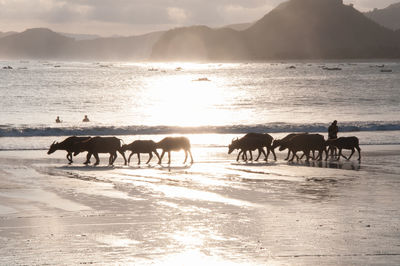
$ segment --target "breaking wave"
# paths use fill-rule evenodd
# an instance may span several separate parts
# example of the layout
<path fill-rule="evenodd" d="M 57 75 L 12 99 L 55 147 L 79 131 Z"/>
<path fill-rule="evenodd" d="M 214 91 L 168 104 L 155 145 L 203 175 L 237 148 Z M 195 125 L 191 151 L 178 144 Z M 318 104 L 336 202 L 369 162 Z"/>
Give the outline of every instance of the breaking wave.
<path fill-rule="evenodd" d="M 258 125 L 238 125 L 216 126 L 185 127 L 171 126 L 105 126 L 83 127 L 56 127 L 44 126 L 40 127 L 22 126 L 17 127 L 8 125 L 0 125 L 0 137 L 19 137 L 42 136 L 68 136 L 72 135 L 81 136 L 88 136 L 103 135 L 107 136 L 130 135 L 147 135 L 170 134 L 205 134 L 209 133 L 230 134 L 239 134 L 251 132 L 264 132 L 273 133 L 296 132 L 326 132 L 327 128 L 329 124 L 320 123 L 306 124 L 278 123 L 270 123 Z M 346 132 L 369 131 L 393 131 L 400 130 L 400 121 L 376 121 L 374 122 L 344 122 L 339 124 L 340 132 Z"/>

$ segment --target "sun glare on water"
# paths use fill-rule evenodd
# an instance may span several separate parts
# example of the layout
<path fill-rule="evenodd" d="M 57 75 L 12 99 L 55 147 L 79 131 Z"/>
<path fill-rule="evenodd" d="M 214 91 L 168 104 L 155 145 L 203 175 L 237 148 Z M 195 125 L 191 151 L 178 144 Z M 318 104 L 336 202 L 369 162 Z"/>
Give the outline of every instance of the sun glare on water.
<path fill-rule="evenodd" d="M 157 124 L 181 126 L 191 126 L 224 124 L 228 116 L 228 112 L 225 112 L 219 105 L 224 102 L 224 91 L 222 87 L 218 86 L 219 80 L 206 81 L 198 80 L 205 77 L 201 77 L 191 74 L 175 74 L 177 75 L 155 76 L 150 81 L 148 94 L 152 101 L 148 111 L 150 118 L 152 124 Z"/>

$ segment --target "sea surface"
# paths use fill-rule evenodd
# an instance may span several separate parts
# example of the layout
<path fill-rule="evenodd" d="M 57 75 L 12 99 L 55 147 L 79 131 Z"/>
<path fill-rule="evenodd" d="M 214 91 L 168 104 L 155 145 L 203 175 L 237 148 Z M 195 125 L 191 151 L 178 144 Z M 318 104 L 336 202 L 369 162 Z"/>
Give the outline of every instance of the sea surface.
<path fill-rule="evenodd" d="M 311 62 L 195 64 L 187 63 L 119 63 L 67 62 L 35 61 L 0 61 L 0 67 L 10 66 L 14 69 L 0 69 L 0 103 L 1 109 L 0 122 L 0 149 L 13 149 L 16 142 L 22 142 L 17 148 L 47 148 L 25 140 L 1 141 L 5 138 L 81 135 L 107 135 L 210 134 L 242 134 L 250 131 L 276 133 L 293 132 L 325 132 L 331 122 L 337 119 L 341 133 L 358 135 L 354 132 L 371 132 L 363 144 L 400 144 L 400 135 L 387 133 L 400 130 L 400 62 Z M 83 116 L 87 114 L 91 122 L 82 123 Z M 54 122 L 58 115 L 63 122 L 58 124 Z M 341 70 L 326 70 L 327 67 Z M 380 72 L 389 69 L 393 72 Z"/>
<path fill-rule="evenodd" d="M 60 62 L 38 61 L 2 61 L 0 65 L 0 265 L 129 264 L 144 265 L 400 265 L 400 181 L 400 62 L 314 62 L 191 64 Z M 276 151 L 277 160 L 236 162 L 237 151 L 227 155 L 228 146 L 232 139 L 251 131 L 270 133 L 276 139 L 292 132 L 318 132 L 327 136 L 327 128 L 333 120 L 338 120 L 339 136 L 358 136 L 361 146 L 361 162 L 356 151 L 351 160 L 303 161 L 285 162 L 287 151 Z M 156 157 L 146 166 L 148 155 L 143 153 L 140 166 L 135 155 L 127 166 L 119 154 L 114 166 L 108 166 L 108 154 L 101 154 L 99 166 L 85 166 L 86 154 L 75 156 L 73 165 L 68 165 L 63 150 L 47 155 L 47 150 L 53 141 L 60 141 L 71 135 L 99 135 L 116 136 L 127 143 L 137 139 L 152 139 L 156 142 L 169 135 L 185 135 L 191 140 L 194 164 L 183 164 L 184 152 L 172 152 L 172 165 L 167 165 L 165 156 L 162 164 L 158 166 Z M 83 115 L 88 115 L 90 122 L 82 123 Z M 64 122 L 55 124 L 57 115 Z M 342 70 L 327 70 L 323 67 L 338 68 Z M 1 69 L 9 65 L 14 69 Z M 343 151 L 347 157 L 351 151 Z"/>

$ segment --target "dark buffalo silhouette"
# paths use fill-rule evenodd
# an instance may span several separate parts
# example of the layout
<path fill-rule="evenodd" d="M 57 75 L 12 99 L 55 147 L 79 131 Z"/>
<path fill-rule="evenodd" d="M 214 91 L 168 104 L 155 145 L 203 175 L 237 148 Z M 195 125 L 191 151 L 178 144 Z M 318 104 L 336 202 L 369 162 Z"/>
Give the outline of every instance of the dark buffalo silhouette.
<path fill-rule="evenodd" d="M 310 155 L 310 151 L 317 150 L 319 153 L 316 159 L 322 160 L 322 155 L 325 150 L 326 153 L 325 145 L 325 141 L 323 136 L 319 134 L 302 134 L 291 137 L 286 143 L 282 144 L 280 149 L 288 148 L 292 154 L 292 158 L 288 161 L 293 161 L 295 155 L 298 159 L 297 152 L 302 150 L 306 157 L 306 161 L 309 161 Z"/>
<path fill-rule="evenodd" d="M 73 163 L 72 157 L 73 149 L 73 145 L 82 141 L 85 141 L 91 138 L 89 137 L 82 137 L 73 136 L 66 138 L 66 139 L 59 143 L 55 141 L 51 145 L 47 153 L 47 154 L 51 154 L 55 152 L 57 150 L 63 150 L 67 151 L 67 153 L 66 157 L 69 162 L 69 164 Z"/>
<path fill-rule="evenodd" d="M 171 160 L 171 151 L 175 151 L 184 150 L 185 154 L 185 159 L 183 163 L 185 164 L 187 160 L 188 154 L 188 152 L 191 158 L 191 163 L 193 163 L 193 159 L 191 151 L 191 145 L 189 139 L 185 137 L 167 137 L 156 143 L 156 147 L 157 149 L 161 149 L 163 150 L 161 156 L 160 156 L 158 164 L 161 164 L 163 156 L 165 155 L 165 152 L 168 152 L 168 164 L 170 164 Z"/>
<path fill-rule="evenodd" d="M 239 152 L 236 160 L 239 160 L 241 153 L 242 155 L 242 159 L 246 161 L 247 159 L 247 152 L 251 153 L 250 154 L 250 160 L 252 160 L 252 151 L 256 150 L 260 151 L 259 152 L 258 156 L 255 161 L 259 161 L 258 160 L 261 154 L 264 154 L 266 161 L 271 151 L 274 156 L 274 160 L 276 160 L 276 155 L 272 146 L 273 137 L 266 133 L 263 134 L 261 133 L 248 133 L 240 139 L 232 140 L 233 141 L 228 147 L 229 149 L 227 154 L 231 154 L 235 149 L 239 150 Z M 263 148 L 265 147 L 268 150 L 266 154 Z"/>
<path fill-rule="evenodd" d="M 122 150 L 124 153 L 127 149 L 128 150 L 132 151 L 128 158 L 128 165 L 130 162 L 131 156 L 136 153 L 138 157 L 138 164 L 140 164 L 140 153 L 147 153 L 149 154 L 149 158 L 146 164 L 148 164 L 152 158 L 153 157 L 153 153 L 155 153 L 158 159 L 160 159 L 160 157 L 156 149 L 156 144 L 154 141 L 150 140 L 136 140 L 129 144 L 122 145 Z"/>
<path fill-rule="evenodd" d="M 278 139 L 274 140 L 272 147 L 275 148 L 280 147 L 278 151 L 282 151 L 286 149 L 287 148 L 285 145 L 289 140 L 295 136 L 305 134 L 309 134 L 307 132 L 303 133 L 293 133 L 289 134 L 282 139 Z M 291 152 L 290 148 L 289 150 L 288 148 L 288 153 L 286 158 L 283 160 L 289 160 Z M 312 158 L 315 159 L 315 150 L 312 150 L 313 155 Z M 303 154 L 300 158 L 301 160 L 305 155 L 304 152 Z M 298 160 L 299 158 L 297 155 L 296 156 Z"/>
<path fill-rule="evenodd" d="M 351 137 L 342 137 L 335 139 L 328 139 L 325 143 L 326 146 L 331 146 L 335 147 L 339 150 L 337 158 L 337 160 L 339 160 L 341 155 L 342 156 L 347 160 L 350 160 L 355 151 L 355 149 L 357 149 L 359 156 L 358 160 L 360 161 L 361 159 L 361 154 L 360 152 L 361 150 L 359 146 L 359 140 L 357 137 L 353 136 Z M 342 149 L 353 150 L 348 158 L 342 154 Z M 329 156 L 326 156 L 326 160 L 327 158 Z"/>
<path fill-rule="evenodd" d="M 88 151 L 86 162 L 83 164 L 89 164 L 91 155 L 95 157 L 96 161 L 94 165 L 98 165 L 100 161 L 98 154 L 101 153 L 109 153 L 110 155 L 109 161 L 109 165 L 113 165 L 113 164 L 117 157 L 117 150 L 123 157 L 126 166 L 127 162 L 124 152 L 122 150 L 121 144 L 121 140 L 115 137 L 93 137 L 93 138 L 74 144 L 73 152 L 75 157 L 77 155 L 81 152 Z"/>

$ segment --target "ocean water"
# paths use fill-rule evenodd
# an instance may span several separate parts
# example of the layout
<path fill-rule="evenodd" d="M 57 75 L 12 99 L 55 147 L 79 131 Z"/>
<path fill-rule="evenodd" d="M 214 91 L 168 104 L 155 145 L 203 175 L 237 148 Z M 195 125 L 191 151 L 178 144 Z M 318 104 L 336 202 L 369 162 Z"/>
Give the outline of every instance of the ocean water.
<path fill-rule="evenodd" d="M 0 138 L 55 136 L 82 135 L 138 135 L 215 133 L 226 134 L 241 134 L 251 131 L 275 133 L 292 132 L 325 132 L 330 122 L 337 119 L 341 132 L 361 132 L 380 132 L 383 138 L 368 137 L 374 139 L 373 144 L 387 144 L 400 143 L 397 133 L 389 134 L 400 130 L 400 62 L 317 62 L 193 64 L 189 63 L 116 63 L 27 61 L 1 61 L 0 66 L 13 66 L 12 70 L 0 69 L 0 103 L 1 107 L 0 126 Z M 322 67 L 340 67 L 342 71 L 328 71 Z M 5 141 L 0 141 L 0 149 L 11 148 Z M 83 115 L 88 115 L 92 122 L 82 123 Z M 58 115 L 63 122 L 59 124 L 54 123 Z M 391 69 L 392 73 L 382 73 L 381 69 Z"/>
<path fill-rule="evenodd" d="M 39 62 L 26 62 L 1 62 L 0 66 L 13 66 L 12 70 L 0 69 L 0 166 L 0 247 L 0 264 L 90 264 L 183 265 L 196 261 L 198 265 L 339 265 L 400 265 L 399 157 L 400 153 L 400 64 L 391 62 L 353 62 L 190 64 Z M 236 162 L 237 152 L 227 155 L 227 146 L 232 139 L 250 131 L 269 132 L 275 138 L 280 138 L 291 132 L 319 132 L 327 135 L 326 129 L 334 119 L 338 120 L 340 136 L 354 135 L 360 139 L 362 159 L 359 163 L 357 153 L 348 161 L 284 161 L 287 151 L 277 152 L 277 160 Z M 83 165 L 87 155 L 82 153 L 73 159 L 73 165 L 67 165 L 65 150 L 46 155 L 50 144 L 71 135 L 116 135 L 127 143 L 137 139 L 152 139 L 157 141 L 170 134 L 184 134 L 191 140 L 194 165 L 183 164 L 183 151 L 172 153 L 172 165 L 157 164 L 156 157 L 146 166 L 147 154 L 142 155 L 142 165 L 134 155 L 129 165 L 125 166 L 119 154 L 114 166 L 108 166 L 108 154 L 100 155 L 100 166 Z M 321 66 L 340 67 L 341 71 L 325 71 Z M 86 114 L 92 122 L 81 122 Z M 57 116 L 64 121 L 60 124 L 54 123 Z M 380 69 L 391 69 L 392 73 L 383 73 Z M 351 151 L 343 151 L 347 157 Z"/>

